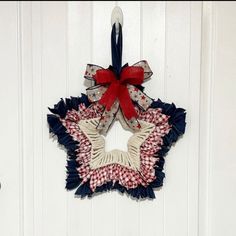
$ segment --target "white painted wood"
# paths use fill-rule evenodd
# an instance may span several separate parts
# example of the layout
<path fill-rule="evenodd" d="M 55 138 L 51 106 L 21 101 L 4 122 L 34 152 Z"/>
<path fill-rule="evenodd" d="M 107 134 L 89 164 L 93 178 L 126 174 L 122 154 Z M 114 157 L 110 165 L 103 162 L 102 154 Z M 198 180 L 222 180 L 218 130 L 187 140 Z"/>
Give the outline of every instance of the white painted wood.
<path fill-rule="evenodd" d="M 0 2 L 0 58 L 1 84 L 0 88 L 1 104 L 1 113 L 0 120 L 2 125 L 0 139 L 1 146 L 0 169 L 0 180 L 1 184 L 0 195 L 0 233 L 7 236 L 14 235 L 18 236 L 22 235 L 23 229 L 23 186 L 22 177 L 23 171 L 22 158 L 22 127 L 21 123 L 22 119 L 22 89 L 21 84 L 22 78 L 21 69 L 20 21 L 19 5 L 15 2 Z"/>
<path fill-rule="evenodd" d="M 199 180 L 198 182 L 199 172 L 199 140 L 200 134 L 199 130 L 200 124 L 199 116 L 200 110 L 200 93 L 201 59 L 201 31 L 202 21 L 201 23 L 202 15 L 202 3 L 198 2 L 190 2 L 190 38 L 189 61 L 189 73 L 188 96 L 189 98 L 188 103 L 188 107 L 186 107 L 188 114 L 187 124 L 190 129 L 187 129 L 188 134 L 186 138 L 188 143 L 187 144 L 188 148 L 187 163 L 187 175 L 188 181 L 187 185 L 188 193 L 188 207 L 187 218 L 188 216 L 187 225 L 187 235 L 197 236 L 199 232 L 198 231 L 198 204 L 199 200 L 198 196 Z"/>
<path fill-rule="evenodd" d="M 42 3 L 38 2 L 31 5 L 32 29 L 31 28 L 32 35 L 31 40 L 32 50 L 32 94 L 35 96 L 32 96 L 33 106 L 32 108 L 33 114 L 32 120 L 33 124 L 33 136 L 31 137 L 33 140 L 33 155 L 34 159 L 33 163 L 33 167 L 34 175 L 33 173 L 34 185 L 33 184 L 34 192 L 33 197 L 34 207 L 34 217 L 33 215 L 34 223 L 33 225 L 34 229 L 34 236 L 38 236 L 43 235 L 43 188 L 44 190 L 43 181 L 43 154 L 44 150 L 43 143 L 44 138 L 43 135 L 43 128 L 45 123 L 45 117 L 43 113 L 44 108 L 42 102 L 42 57 L 43 53 L 42 51 L 43 47 L 42 42 L 42 17 L 41 4 Z"/>
<path fill-rule="evenodd" d="M 22 163 L 24 172 L 23 173 L 23 193 L 24 197 L 23 202 L 23 209 L 24 213 L 23 220 L 23 226 L 24 234 L 29 235 L 33 235 L 34 231 L 34 203 L 33 199 L 34 195 L 34 178 L 31 177 L 34 175 L 34 143 L 32 138 L 33 136 L 34 125 L 33 122 L 33 100 L 31 99 L 34 95 L 32 88 L 33 84 L 32 75 L 32 35 L 31 2 L 23 2 L 18 4 L 20 15 L 20 22 L 21 28 L 20 39 L 21 49 L 22 83 L 21 87 L 22 89 L 22 133 L 23 131 L 22 140 L 22 144 L 23 154 Z M 27 94 L 27 96 L 23 95 Z"/>
<path fill-rule="evenodd" d="M 210 157 L 211 157 L 209 148 L 210 144 L 211 135 L 212 103 L 212 89 L 213 79 L 211 73 L 211 67 L 213 63 L 213 46 L 213 32 L 215 29 L 215 25 L 213 25 L 213 2 L 203 3 L 202 20 L 202 41 L 201 74 L 201 93 L 200 114 L 202 114 L 200 117 L 200 138 L 200 145 L 199 172 L 199 235 L 205 236 L 210 235 L 209 228 L 209 207 L 211 203 L 208 199 L 209 195 L 209 187 L 210 165 Z"/>
<path fill-rule="evenodd" d="M 87 63 L 91 61 L 92 49 L 92 33 L 91 35 L 92 27 L 92 6 L 91 2 L 74 2 L 72 1 L 68 2 L 67 23 L 68 21 L 67 39 L 67 44 L 68 48 L 67 53 L 68 53 L 67 57 L 68 59 L 67 63 L 68 71 L 68 88 L 66 92 L 68 96 L 80 96 L 80 94 L 85 92 L 84 79 L 83 77 Z M 86 200 L 74 197 L 73 191 L 67 193 L 68 204 L 67 225 L 67 234 L 71 236 L 82 235 L 91 235 L 92 229 L 87 225 L 91 225 L 92 209 L 92 200 Z"/>
<path fill-rule="evenodd" d="M 190 108 L 189 101 L 189 90 L 188 92 L 190 75 L 190 32 L 190 21 L 191 19 L 190 2 L 184 2 L 180 4 L 177 2 L 167 2 L 166 9 L 166 40 L 165 85 L 166 100 L 169 102 L 175 102 L 176 106 L 181 106 L 186 108 Z M 164 204 L 165 209 L 164 222 L 164 235 L 168 236 L 177 235 L 188 235 L 188 159 L 191 158 L 187 155 L 190 153 L 188 143 L 189 137 L 189 126 L 187 126 L 187 132 L 185 138 L 178 141 L 178 144 L 173 147 L 166 158 L 165 173 L 166 171 L 166 178 L 164 182 L 165 193 Z M 191 113 L 188 109 L 187 118 L 187 123 L 189 123 L 189 118 L 198 114 L 196 113 Z M 179 221 L 175 219 L 181 219 Z"/>
<path fill-rule="evenodd" d="M 236 99 L 235 91 L 236 85 L 236 54 L 235 56 L 236 48 L 235 42 L 236 40 L 236 27 L 235 22 L 236 3 L 226 4 L 223 2 L 215 5 L 215 43 L 213 68 L 214 84 L 212 98 L 212 126 L 211 135 L 212 139 L 210 148 L 212 149 L 211 182 L 211 195 L 209 199 L 212 205 L 210 216 L 211 220 L 210 224 L 212 235 L 221 235 L 223 234 L 231 236 L 235 235 L 236 231 L 235 218 L 236 206 L 235 202 L 236 192 L 236 175 L 235 171 L 236 165 L 235 157 L 236 125 L 235 121 L 236 107 L 235 103 Z"/>
<path fill-rule="evenodd" d="M 58 98 L 65 97 L 68 85 L 67 60 L 66 36 L 67 28 L 67 2 L 41 2 L 41 26 L 42 62 L 41 66 L 42 86 L 41 96 L 42 106 L 42 114 L 43 119 L 42 126 L 43 137 L 42 148 L 42 174 L 43 196 L 42 205 L 43 209 L 42 214 L 43 219 L 42 234 L 46 236 L 50 236 L 55 234 L 59 236 L 66 235 L 67 213 L 67 193 L 65 190 L 65 163 L 66 165 L 65 151 L 56 145 L 56 139 L 53 143 L 49 135 L 46 119 L 46 115 L 48 112 L 47 108 L 49 104 L 53 104 L 57 102 Z"/>
<path fill-rule="evenodd" d="M 236 194 L 234 187 L 236 183 L 234 150 L 235 130 L 234 118 L 236 114 L 235 105 L 235 43 L 236 39 L 235 18 L 236 4 L 232 2 L 157 2 L 149 1 L 137 2 L 125 1 L 95 2 L 71 1 L 69 2 L 0 2 L 0 9 L 0 85 L 1 129 L 0 142 L 1 146 L 0 169 L 0 235 L 9 236 L 73 236 L 77 235 L 90 236 L 142 236 L 150 235 L 171 236 L 176 235 L 207 236 L 236 235 L 236 230 L 234 222 L 236 207 L 234 201 Z M 124 39 L 123 56 L 123 63 L 132 64 L 141 59 L 147 59 L 154 73 L 153 77 L 145 85 L 147 95 L 187 108 L 187 127 L 185 136 L 173 147 L 166 158 L 165 170 L 166 176 L 163 188 L 155 192 L 157 199 L 150 201 L 137 201 L 115 192 L 101 194 L 91 199 L 83 199 L 75 198 L 72 192 L 65 191 L 65 174 L 66 153 L 50 138 L 46 121 L 47 107 L 57 103 L 60 97 L 77 96 L 86 89 L 83 77 L 86 64 L 90 62 L 106 67 L 111 64 L 110 39 L 111 27 L 110 22 L 112 10 L 117 5 L 121 7 L 124 15 L 123 35 Z M 119 125 L 115 124 L 107 142 L 107 149 L 114 148 L 119 141 L 119 147 L 125 150 L 129 132 L 121 132 Z"/>
<path fill-rule="evenodd" d="M 202 145 L 202 153 L 201 158 L 202 166 L 205 159 L 206 165 L 201 174 L 207 178 L 201 178 L 201 190 L 206 192 L 201 195 L 200 213 L 205 216 L 204 221 L 200 221 L 201 231 L 202 235 L 235 235 L 236 231 L 235 222 L 234 224 L 236 206 L 234 201 L 236 194 L 235 188 L 236 178 L 234 169 L 236 164 L 235 159 L 235 133 L 236 127 L 234 118 L 236 113 L 235 106 L 235 90 L 236 82 L 235 78 L 236 72 L 235 67 L 236 59 L 235 52 L 236 48 L 235 43 L 236 36 L 235 21 L 235 14 L 236 6 L 235 2 L 231 3 L 221 2 L 220 3 L 212 2 L 204 5 L 203 11 L 204 33 L 205 38 L 203 46 L 203 61 L 207 64 L 203 64 L 202 83 L 203 112 L 205 113 L 202 117 L 202 126 L 207 129 L 201 132 L 206 135 L 205 144 Z"/>

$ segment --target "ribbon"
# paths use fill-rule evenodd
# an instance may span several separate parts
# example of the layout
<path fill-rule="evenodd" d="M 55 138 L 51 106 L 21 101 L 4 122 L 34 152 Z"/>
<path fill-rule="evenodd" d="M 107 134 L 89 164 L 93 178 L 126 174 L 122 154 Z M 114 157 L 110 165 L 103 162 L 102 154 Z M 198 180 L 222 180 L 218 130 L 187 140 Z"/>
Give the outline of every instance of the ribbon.
<path fill-rule="evenodd" d="M 125 118 L 129 120 L 134 117 L 137 118 L 138 115 L 135 110 L 128 91 L 127 84 L 137 85 L 141 85 L 144 79 L 144 71 L 142 67 L 126 67 L 121 70 L 120 78 L 116 78 L 115 73 L 108 69 L 101 69 L 96 72 L 95 76 L 95 80 L 97 84 L 106 85 L 110 85 L 99 101 L 100 104 L 104 106 L 107 111 L 110 111 L 112 106 L 117 98 L 118 99 L 120 106 Z"/>
<path fill-rule="evenodd" d="M 119 77 L 111 70 L 114 68 L 105 69 L 101 67 L 96 65 L 88 64 L 86 70 L 84 78 L 94 81 L 96 85 L 91 87 L 87 89 L 87 93 L 88 97 L 91 102 L 98 102 L 104 106 L 104 111 L 97 128 L 101 130 L 105 134 L 113 122 L 115 118 L 119 117 L 123 117 L 129 127 L 134 130 L 139 130 L 141 127 L 137 119 L 138 115 L 135 109 L 133 102 L 136 102 L 144 111 L 148 108 L 152 102 L 152 99 L 142 92 L 138 87 L 152 75 L 152 72 L 147 62 L 145 61 L 141 61 L 131 66 L 126 65 L 122 68 Z M 123 116 L 119 116 L 121 112 Z"/>

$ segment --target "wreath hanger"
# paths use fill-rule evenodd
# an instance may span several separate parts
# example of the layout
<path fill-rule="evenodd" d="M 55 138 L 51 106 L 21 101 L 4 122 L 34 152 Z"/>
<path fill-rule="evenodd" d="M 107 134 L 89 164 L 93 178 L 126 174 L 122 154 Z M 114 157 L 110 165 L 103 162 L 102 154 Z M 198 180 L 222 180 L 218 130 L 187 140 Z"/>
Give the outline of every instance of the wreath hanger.
<path fill-rule="evenodd" d="M 115 23 L 116 32 L 117 36 L 119 32 L 119 24 L 120 24 L 122 28 L 123 26 L 123 13 L 120 7 L 117 6 L 115 7 L 114 8 L 111 15 L 111 27 L 112 25 L 112 28 Z"/>

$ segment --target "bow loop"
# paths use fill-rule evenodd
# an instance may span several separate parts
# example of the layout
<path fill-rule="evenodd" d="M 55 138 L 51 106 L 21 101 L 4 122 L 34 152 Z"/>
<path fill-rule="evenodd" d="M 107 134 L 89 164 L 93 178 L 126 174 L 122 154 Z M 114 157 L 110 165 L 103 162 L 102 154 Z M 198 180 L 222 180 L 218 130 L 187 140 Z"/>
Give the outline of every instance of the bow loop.
<path fill-rule="evenodd" d="M 91 64 L 87 64 L 85 73 L 84 78 L 88 80 L 94 80 L 94 76 L 95 76 L 98 70 L 104 69 L 104 68 L 97 65 Z"/>
<path fill-rule="evenodd" d="M 133 67 L 142 67 L 144 71 L 144 81 L 145 81 L 151 77 L 153 73 L 150 68 L 148 63 L 146 62 L 148 61 L 143 60 L 138 62 L 134 64 L 133 63 Z"/>
<path fill-rule="evenodd" d="M 95 76 L 94 74 L 94 78 L 97 84 L 108 84 L 116 80 L 115 74 L 110 70 L 108 69 L 99 69 L 98 71 L 97 69 Z"/>
<path fill-rule="evenodd" d="M 144 69 L 141 67 L 128 66 L 124 68 L 123 68 L 121 72 L 120 80 L 129 84 L 136 85 L 141 85 L 143 83 L 144 77 Z"/>

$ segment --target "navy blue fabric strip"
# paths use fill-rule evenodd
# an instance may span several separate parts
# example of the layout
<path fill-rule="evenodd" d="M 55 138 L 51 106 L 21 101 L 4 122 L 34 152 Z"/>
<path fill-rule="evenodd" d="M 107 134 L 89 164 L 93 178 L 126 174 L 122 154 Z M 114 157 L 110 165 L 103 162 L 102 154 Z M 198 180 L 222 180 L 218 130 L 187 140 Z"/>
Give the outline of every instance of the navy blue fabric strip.
<path fill-rule="evenodd" d="M 119 26 L 119 32 L 117 40 L 116 39 L 116 28 L 114 23 L 113 25 L 111 35 L 111 44 L 112 60 L 112 64 L 114 71 L 117 75 L 117 77 L 120 73 L 122 64 L 122 49 L 123 45 L 122 32 L 122 27 L 120 23 Z"/>

